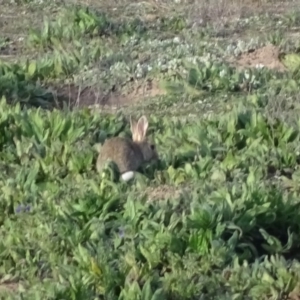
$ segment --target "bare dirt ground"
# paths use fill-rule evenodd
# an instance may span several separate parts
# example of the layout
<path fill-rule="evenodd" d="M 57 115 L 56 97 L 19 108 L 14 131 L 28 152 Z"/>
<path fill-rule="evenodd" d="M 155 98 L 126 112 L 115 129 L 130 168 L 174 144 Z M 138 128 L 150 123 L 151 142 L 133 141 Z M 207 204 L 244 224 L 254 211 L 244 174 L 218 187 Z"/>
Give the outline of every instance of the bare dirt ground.
<path fill-rule="evenodd" d="M 279 48 L 275 46 L 270 44 L 261 48 L 249 51 L 248 53 L 244 53 L 239 57 L 236 59 L 232 60 L 233 64 L 239 67 L 240 68 L 255 68 L 261 66 L 263 66 L 269 69 L 274 69 L 280 71 L 285 71 L 287 70 L 283 63 L 280 60 L 280 53 Z"/>

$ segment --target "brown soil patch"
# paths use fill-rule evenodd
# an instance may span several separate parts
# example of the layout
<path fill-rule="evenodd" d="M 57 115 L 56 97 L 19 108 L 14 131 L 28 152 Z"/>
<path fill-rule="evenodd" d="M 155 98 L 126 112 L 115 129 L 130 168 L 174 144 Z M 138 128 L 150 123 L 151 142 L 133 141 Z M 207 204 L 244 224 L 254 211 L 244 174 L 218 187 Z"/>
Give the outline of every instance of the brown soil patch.
<path fill-rule="evenodd" d="M 121 90 L 114 88 L 110 91 L 108 93 L 104 93 L 96 87 L 83 87 L 72 84 L 60 86 L 55 88 L 52 92 L 56 100 L 59 107 L 62 107 L 63 102 L 67 103 L 69 107 L 84 107 L 105 106 L 115 108 L 126 106 L 137 102 L 142 100 L 146 97 L 152 97 L 165 94 L 165 93 L 159 86 L 158 82 L 151 80 L 147 80 L 144 82 L 136 82 L 126 86 L 126 91 L 124 88 Z"/>
<path fill-rule="evenodd" d="M 147 187 L 145 191 L 145 195 L 146 193 L 148 197 L 148 202 L 162 200 L 164 200 L 172 198 L 179 198 L 181 195 L 183 191 L 183 188 L 179 187 L 172 186 L 168 185 L 160 185 L 162 186 L 152 187 Z"/>
<path fill-rule="evenodd" d="M 296 286 L 292 292 L 290 292 L 287 299 L 294 300 L 300 300 L 300 291 L 298 286 Z"/>
<path fill-rule="evenodd" d="M 279 49 L 273 45 L 270 44 L 263 47 L 247 53 L 243 53 L 235 62 L 233 62 L 237 67 L 244 68 L 254 68 L 258 66 L 262 65 L 267 68 L 272 69 L 274 69 L 280 71 L 285 71 L 286 69 L 284 65 L 281 62 L 279 58 L 279 53 L 280 55 Z"/>
<path fill-rule="evenodd" d="M 15 282 L 5 282 L 0 284 L 0 292 L 17 292 L 19 287 L 19 284 Z"/>
<path fill-rule="evenodd" d="M 12 42 L 8 40 L 10 39 L 6 39 L 5 44 L 0 46 L 0 59 L 4 58 L 4 59 L 11 56 L 15 55 L 17 53 L 17 49 L 16 42 Z"/>

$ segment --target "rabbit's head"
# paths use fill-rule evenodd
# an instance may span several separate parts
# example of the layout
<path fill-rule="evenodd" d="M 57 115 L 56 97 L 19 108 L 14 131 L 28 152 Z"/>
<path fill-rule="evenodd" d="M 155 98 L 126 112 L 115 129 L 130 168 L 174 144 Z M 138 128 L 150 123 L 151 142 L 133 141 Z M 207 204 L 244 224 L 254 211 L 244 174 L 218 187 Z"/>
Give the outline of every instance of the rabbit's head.
<path fill-rule="evenodd" d="M 132 135 L 132 139 L 134 143 L 138 145 L 143 155 L 143 159 L 147 162 L 147 161 L 156 160 L 158 159 L 158 154 L 156 150 L 155 144 L 148 139 L 147 137 L 148 121 L 146 117 L 147 116 L 142 116 L 137 122 L 131 118 L 130 119 L 130 123 Z"/>

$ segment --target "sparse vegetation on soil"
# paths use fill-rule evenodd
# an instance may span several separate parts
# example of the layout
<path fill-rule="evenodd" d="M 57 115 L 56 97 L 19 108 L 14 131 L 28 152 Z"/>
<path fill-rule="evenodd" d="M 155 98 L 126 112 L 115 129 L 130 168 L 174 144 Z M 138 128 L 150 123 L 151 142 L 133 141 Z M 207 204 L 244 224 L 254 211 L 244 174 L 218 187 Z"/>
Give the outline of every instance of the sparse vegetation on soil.
<path fill-rule="evenodd" d="M 233 299 L 300 299 L 300 168 L 300 104 L 300 1 L 225 0 L 217 1 L 168 0 L 72 1 L 2 0 L 0 4 L 0 141 L 0 299 L 86 299 L 154 300 Z M 143 165 L 132 181 L 122 182 L 109 167 L 100 174 L 96 172 L 97 146 L 112 136 L 130 136 L 129 116 L 139 117 L 144 114 L 148 117 L 150 136 L 155 142 L 160 159 L 157 163 Z"/>

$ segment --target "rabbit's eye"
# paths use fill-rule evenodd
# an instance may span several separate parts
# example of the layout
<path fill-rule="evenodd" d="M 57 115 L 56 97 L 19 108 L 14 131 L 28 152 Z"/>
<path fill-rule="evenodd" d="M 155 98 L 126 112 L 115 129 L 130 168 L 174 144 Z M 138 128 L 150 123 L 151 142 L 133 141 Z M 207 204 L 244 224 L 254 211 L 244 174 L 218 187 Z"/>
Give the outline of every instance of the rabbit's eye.
<path fill-rule="evenodd" d="M 151 144 L 150 146 L 151 150 L 154 150 L 155 149 L 155 145 Z"/>

